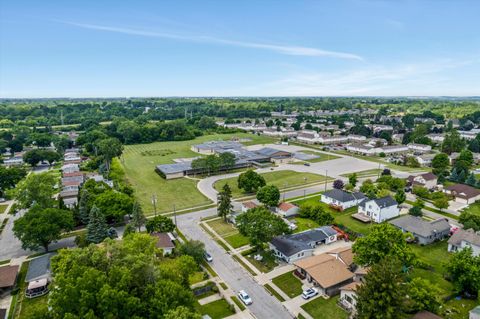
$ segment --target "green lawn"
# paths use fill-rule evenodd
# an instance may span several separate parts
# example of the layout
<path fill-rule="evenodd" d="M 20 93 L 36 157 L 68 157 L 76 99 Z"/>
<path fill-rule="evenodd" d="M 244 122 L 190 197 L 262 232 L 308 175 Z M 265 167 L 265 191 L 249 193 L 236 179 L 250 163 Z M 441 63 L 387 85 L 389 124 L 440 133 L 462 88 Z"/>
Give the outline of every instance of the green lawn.
<path fill-rule="evenodd" d="M 239 233 L 236 234 L 224 237 L 225 241 L 226 241 L 235 249 L 246 245 L 249 244 L 249 240 L 248 237 L 246 237 Z"/>
<path fill-rule="evenodd" d="M 369 169 L 371 170 L 366 170 L 358 172 L 356 172 L 357 177 L 360 178 L 371 177 L 375 177 L 379 175 L 382 171 L 382 169 Z M 347 174 L 343 174 L 340 176 L 348 177 L 353 174 L 351 173 Z"/>
<path fill-rule="evenodd" d="M 6 210 L 8 206 L 9 205 L 0 205 L 0 214 L 4 213 Z"/>
<path fill-rule="evenodd" d="M 248 261 L 252 264 L 259 270 L 264 273 L 267 273 L 273 270 L 278 265 L 276 261 L 276 259 L 272 254 L 271 252 L 263 252 L 259 254 L 262 255 L 263 258 L 260 262 L 253 257 L 259 253 L 255 252 L 254 252 L 250 254 L 244 257 L 250 260 Z"/>
<path fill-rule="evenodd" d="M 328 318 L 329 319 L 344 319 L 348 318 L 348 314 L 341 308 L 336 304 L 339 298 L 337 295 L 336 297 L 325 299 L 323 297 L 319 297 L 301 306 L 303 310 L 310 314 L 313 318 L 318 319 Z"/>
<path fill-rule="evenodd" d="M 248 238 L 239 233 L 239 232 L 233 225 L 226 222 L 222 219 L 217 219 L 206 222 L 216 233 L 226 241 L 234 248 L 238 248 L 248 244 L 249 242 Z"/>
<path fill-rule="evenodd" d="M 312 220 L 305 218 L 298 217 L 294 217 L 295 225 L 296 223 L 297 227 L 294 232 L 296 233 L 315 228 L 319 226 L 318 223 Z"/>
<path fill-rule="evenodd" d="M 201 282 L 205 280 L 205 272 L 201 271 L 197 271 L 193 273 L 193 274 L 189 276 L 189 281 L 190 285 L 192 285 Z"/>
<path fill-rule="evenodd" d="M 199 312 L 203 315 L 207 314 L 213 319 L 221 319 L 229 316 L 234 314 L 235 312 L 230 306 L 230 305 L 226 300 L 222 298 L 222 299 L 203 305 L 201 305 L 197 304 L 196 307 L 198 311 Z"/>
<path fill-rule="evenodd" d="M 291 298 L 293 298 L 301 294 L 302 292 L 302 284 L 299 278 L 296 277 L 293 273 L 294 272 L 288 272 L 284 274 L 279 276 L 272 279 L 272 282 L 286 294 Z"/>
<path fill-rule="evenodd" d="M 474 214 L 480 216 L 480 202 L 476 202 L 476 203 L 469 205 L 466 209 L 462 210 L 462 212 L 466 212 Z"/>
<path fill-rule="evenodd" d="M 185 141 L 159 142 L 147 144 L 126 145 L 120 162 L 121 162 L 124 168 L 127 180 L 131 183 L 135 190 L 135 194 L 147 215 L 153 214 L 153 206 L 151 202 L 152 195 L 156 193 L 157 199 L 157 208 L 158 212 L 165 212 L 173 210 L 174 203 L 177 210 L 203 205 L 211 204 L 211 201 L 200 193 L 196 187 L 197 181 L 185 178 L 170 180 L 166 180 L 159 176 L 154 170 L 156 165 L 163 164 L 174 163 L 173 159 L 180 158 L 189 158 L 198 156 L 198 154 L 190 150 L 191 145 L 197 144 L 213 140 L 229 140 L 233 137 L 246 138 L 252 139 L 244 144 L 259 144 L 268 143 L 274 140 L 267 137 L 244 133 L 237 133 L 233 134 L 221 134 L 202 136 L 193 140 Z M 179 196 L 179 194 L 188 194 L 188 196 Z"/>
<path fill-rule="evenodd" d="M 287 170 L 277 171 L 269 172 L 261 174 L 265 179 L 267 184 L 274 185 L 281 189 L 302 186 L 302 185 L 325 181 L 325 176 L 311 173 L 301 173 L 293 171 Z M 232 197 L 239 197 L 248 195 L 238 188 L 237 183 L 238 177 L 229 178 L 217 181 L 214 185 L 215 189 L 220 190 L 227 182 L 232 190 Z"/>

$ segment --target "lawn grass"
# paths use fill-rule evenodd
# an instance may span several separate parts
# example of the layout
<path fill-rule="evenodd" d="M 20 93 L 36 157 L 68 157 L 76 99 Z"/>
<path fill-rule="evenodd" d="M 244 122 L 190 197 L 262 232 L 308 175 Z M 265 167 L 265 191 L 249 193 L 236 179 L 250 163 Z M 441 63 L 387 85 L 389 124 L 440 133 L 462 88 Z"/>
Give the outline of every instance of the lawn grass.
<path fill-rule="evenodd" d="M 147 215 L 153 214 L 153 206 L 151 202 L 151 198 L 154 193 L 157 197 L 157 211 L 161 213 L 173 210 L 173 204 L 175 204 L 177 210 L 184 209 L 201 205 L 206 205 L 212 202 L 200 193 L 196 188 L 197 181 L 185 178 L 166 180 L 159 176 L 154 170 L 156 165 L 174 163 L 173 159 L 180 158 L 190 158 L 200 155 L 190 150 L 192 145 L 214 140 L 229 140 L 233 137 L 246 138 L 252 139 L 246 145 L 268 143 L 273 139 L 246 133 L 237 133 L 233 134 L 219 134 L 202 136 L 193 140 L 183 141 L 161 142 L 146 144 L 126 145 L 122 157 L 120 161 L 124 169 L 126 178 L 136 191 L 135 195 L 139 201 Z M 178 196 L 178 194 L 188 194 L 188 196 Z"/>
<path fill-rule="evenodd" d="M 241 311 L 245 310 L 246 308 L 245 304 L 240 301 L 237 296 L 232 296 L 230 297 L 233 302 L 238 306 Z"/>
<path fill-rule="evenodd" d="M 300 280 L 292 273 L 294 272 L 288 272 L 272 279 L 272 282 L 279 288 L 288 296 L 291 298 L 293 298 L 301 294 L 302 292 L 302 284 Z"/>
<path fill-rule="evenodd" d="M 374 177 L 378 176 L 378 175 L 384 170 L 376 168 L 378 169 L 372 169 L 356 172 L 356 174 L 357 178 Z M 347 174 L 342 174 L 339 176 L 348 177 L 354 173 L 349 173 Z"/>
<path fill-rule="evenodd" d="M 234 248 L 234 249 L 242 247 L 249 244 L 249 238 L 239 233 L 236 234 L 224 237 L 224 240 Z"/>
<path fill-rule="evenodd" d="M 334 319 L 345 319 L 349 317 L 346 311 L 345 311 L 336 304 L 339 298 L 337 295 L 336 297 L 325 299 L 323 297 L 319 297 L 301 306 L 301 308 L 309 314 L 315 319 L 321 319 L 325 318 Z"/>
<path fill-rule="evenodd" d="M 197 271 L 195 272 L 189 276 L 189 284 L 192 285 L 203 281 L 206 280 L 204 276 L 205 276 L 205 272 L 201 271 Z"/>
<path fill-rule="evenodd" d="M 8 206 L 9 205 L 0 205 L 0 214 L 4 213 L 6 210 Z"/>
<path fill-rule="evenodd" d="M 319 225 L 318 223 L 312 220 L 305 218 L 298 217 L 294 217 L 293 220 L 294 220 L 297 227 L 294 232 L 295 233 L 301 232 L 307 230 L 318 227 Z"/>
<path fill-rule="evenodd" d="M 230 304 L 223 298 L 216 301 L 202 305 L 197 304 L 196 307 L 198 312 L 199 312 L 203 315 L 207 314 L 208 315 L 213 319 L 221 319 L 229 316 L 234 314 L 235 312 L 230 306 Z"/>
<path fill-rule="evenodd" d="M 467 212 L 476 215 L 480 216 L 480 202 L 476 202 L 476 203 L 471 204 L 466 208 L 461 211 L 463 212 Z"/>
<path fill-rule="evenodd" d="M 325 181 L 325 176 L 312 173 L 301 173 L 289 170 L 283 170 L 279 171 L 276 171 L 260 174 L 264 177 L 267 184 L 276 186 L 280 189 L 297 187 L 305 185 L 305 184 L 318 183 Z M 236 198 L 244 196 L 249 195 L 238 188 L 237 181 L 238 177 L 225 178 L 214 183 L 214 188 L 219 191 L 225 184 L 229 184 L 232 191 L 232 196 Z M 326 178 L 329 180 L 332 178 L 328 177 Z"/>
<path fill-rule="evenodd" d="M 449 319 L 460 319 L 469 318 L 469 311 L 471 310 L 480 304 L 478 301 L 469 299 L 462 299 L 458 300 L 452 299 L 445 303 L 445 308 L 450 312 L 443 317 Z"/>
<path fill-rule="evenodd" d="M 239 232 L 232 224 L 226 222 L 222 219 L 215 219 L 206 222 L 215 232 L 234 248 L 238 248 L 246 245 L 249 243 L 249 239 L 241 234 Z"/>
<path fill-rule="evenodd" d="M 426 205 L 423 208 L 423 209 L 439 214 L 452 219 L 457 220 L 458 220 L 459 216 L 443 211 L 440 210 Z M 416 203 L 408 200 L 407 200 L 406 199 L 405 203 L 414 206 L 415 204 Z"/>
<path fill-rule="evenodd" d="M 264 286 L 267 291 L 272 295 L 277 298 L 280 302 L 284 302 L 285 300 L 277 291 L 268 284 L 265 284 Z"/>
<path fill-rule="evenodd" d="M 260 262 L 253 257 L 258 254 L 257 252 L 253 252 L 245 256 L 245 258 L 247 258 L 251 264 L 255 266 L 258 270 L 264 273 L 267 273 L 273 270 L 278 264 L 275 257 L 270 253 L 272 252 L 263 252 L 259 254 L 262 255 L 263 258 Z"/>
<path fill-rule="evenodd" d="M 242 267 L 246 269 L 251 275 L 256 276 L 257 274 L 254 270 L 249 267 L 238 255 L 233 255 L 232 257 L 239 263 L 243 266 Z"/>

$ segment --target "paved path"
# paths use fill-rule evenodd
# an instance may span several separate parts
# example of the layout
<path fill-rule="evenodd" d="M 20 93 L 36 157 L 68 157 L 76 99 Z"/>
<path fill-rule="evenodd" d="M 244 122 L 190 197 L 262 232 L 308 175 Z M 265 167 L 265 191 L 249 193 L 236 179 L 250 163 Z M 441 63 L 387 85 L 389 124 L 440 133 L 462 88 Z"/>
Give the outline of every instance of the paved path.
<path fill-rule="evenodd" d="M 206 250 L 212 255 L 213 259 L 211 265 L 217 273 L 227 285 L 236 292 L 243 289 L 247 291 L 253 300 L 253 304 L 248 308 L 256 318 L 263 319 L 275 318 L 282 319 L 289 319 L 293 318 L 280 302 L 274 297 L 267 293 L 265 289 L 255 281 L 247 271 L 233 259 L 230 255 L 204 232 L 202 230 L 198 224 L 201 218 L 211 216 L 216 214 L 216 209 L 209 209 L 203 211 L 177 216 L 177 222 L 180 229 L 186 237 L 204 242 Z"/>

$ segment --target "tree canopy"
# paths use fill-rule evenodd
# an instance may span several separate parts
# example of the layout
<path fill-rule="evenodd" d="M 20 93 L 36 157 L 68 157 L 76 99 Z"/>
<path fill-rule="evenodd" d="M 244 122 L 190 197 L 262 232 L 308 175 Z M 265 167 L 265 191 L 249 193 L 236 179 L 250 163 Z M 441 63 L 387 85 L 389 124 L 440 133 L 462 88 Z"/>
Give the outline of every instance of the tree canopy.
<path fill-rule="evenodd" d="M 248 170 L 245 172 L 240 174 L 237 181 L 238 183 L 238 188 L 243 189 L 243 191 L 247 193 L 251 193 L 255 192 L 261 187 L 265 186 L 266 182 L 264 178 L 260 175 L 252 170 Z"/>

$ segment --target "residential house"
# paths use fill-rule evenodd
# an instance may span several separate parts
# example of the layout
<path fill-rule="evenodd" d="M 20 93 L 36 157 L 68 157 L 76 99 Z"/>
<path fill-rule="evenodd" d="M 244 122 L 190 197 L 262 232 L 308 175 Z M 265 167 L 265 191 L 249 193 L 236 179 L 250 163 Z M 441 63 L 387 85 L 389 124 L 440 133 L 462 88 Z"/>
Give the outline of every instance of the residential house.
<path fill-rule="evenodd" d="M 480 232 L 476 232 L 472 229 L 464 230 L 459 228 L 450 238 L 448 241 L 448 251 L 453 252 L 462 250 L 467 247 L 471 248 L 474 256 L 480 256 Z"/>
<path fill-rule="evenodd" d="M 407 178 L 407 186 L 410 187 L 416 186 L 420 186 L 424 187 L 428 189 L 432 189 L 436 187 L 438 182 L 438 180 L 437 176 L 432 173 L 426 173 L 419 175 L 415 176 L 411 175 Z"/>
<path fill-rule="evenodd" d="M 351 216 L 365 222 L 373 221 L 377 223 L 380 223 L 386 220 L 399 216 L 400 210 L 399 212 L 398 203 L 390 195 L 385 197 L 381 198 L 362 201 L 359 205 L 358 211 L 359 212 Z"/>
<path fill-rule="evenodd" d="M 340 306 L 352 314 L 355 314 L 356 310 L 357 296 L 356 292 L 357 288 L 361 285 L 361 282 L 358 282 L 354 281 L 340 288 L 340 295 L 339 302 Z"/>
<path fill-rule="evenodd" d="M 346 146 L 346 150 L 350 152 L 365 155 L 374 155 L 375 153 L 375 149 L 373 146 L 360 144 L 352 144 Z"/>
<path fill-rule="evenodd" d="M 463 184 L 454 184 L 444 188 L 444 192 L 450 195 L 454 196 L 454 201 L 458 203 L 467 204 L 471 204 L 475 202 L 480 199 L 480 190 L 476 188 Z"/>
<path fill-rule="evenodd" d="M 359 192 L 349 192 L 342 190 L 333 188 L 335 189 L 327 191 L 321 195 L 320 201 L 336 208 L 340 208 L 342 211 L 351 207 L 359 205 L 362 201 L 366 199 L 366 197 L 363 193 Z"/>
<path fill-rule="evenodd" d="M 443 239 L 449 236 L 450 231 L 451 227 L 446 218 L 440 218 L 432 221 L 428 221 L 420 217 L 416 217 L 411 215 L 405 215 L 388 222 L 404 232 L 408 232 L 412 234 L 417 242 L 422 245 L 430 244 L 435 241 Z"/>
<path fill-rule="evenodd" d="M 362 135 L 355 135 L 351 134 L 346 137 L 348 137 L 348 141 L 351 142 L 364 142 L 366 141 L 366 137 Z"/>
<path fill-rule="evenodd" d="M 394 142 L 401 143 L 403 140 L 404 136 L 405 135 L 400 133 L 398 134 L 394 134 L 392 135 L 392 139 Z"/>
<path fill-rule="evenodd" d="M 443 134 L 437 134 L 434 133 L 426 135 L 431 140 L 435 143 L 438 144 L 443 143 L 443 142 L 445 138 Z"/>
<path fill-rule="evenodd" d="M 156 243 L 156 247 L 162 249 L 163 251 L 163 256 L 172 254 L 175 247 L 175 246 L 174 242 L 175 238 L 171 233 L 152 233 L 151 236 L 155 237 L 157 241 Z"/>
<path fill-rule="evenodd" d="M 336 241 L 338 233 L 330 226 L 323 226 L 321 227 L 294 234 L 277 236 L 273 238 L 269 245 L 274 255 L 278 258 L 283 260 L 288 263 L 291 263 L 297 260 L 313 255 L 313 252 L 316 247 L 323 244 L 329 244 Z"/>
<path fill-rule="evenodd" d="M 290 217 L 298 214 L 299 210 L 299 207 L 291 203 L 286 202 L 282 202 L 276 209 L 276 212 L 283 217 Z"/>
<path fill-rule="evenodd" d="M 336 135 L 330 136 L 324 136 L 320 135 L 318 139 L 319 143 L 324 144 L 338 144 L 347 143 L 348 141 L 348 137 L 346 136 L 334 136 Z"/>
<path fill-rule="evenodd" d="M 14 266 L 6 265 L 8 266 L 4 266 L 0 267 L 0 295 L 4 292 L 9 290 L 13 288 L 16 282 L 19 267 L 18 265 Z"/>
<path fill-rule="evenodd" d="M 304 131 L 300 131 L 297 136 L 297 141 L 308 144 L 313 144 L 318 143 L 318 139 L 319 135 L 316 131 L 312 130 L 302 130 Z"/>
<path fill-rule="evenodd" d="M 385 146 L 376 148 L 375 150 L 375 154 L 378 154 L 376 155 L 383 153 L 387 155 L 395 154 L 399 154 L 404 153 L 409 151 L 409 150 L 408 146 L 404 145 L 388 145 L 390 146 Z"/>
<path fill-rule="evenodd" d="M 469 319 L 480 319 L 480 306 L 476 306 L 475 308 L 469 311 Z"/>
<path fill-rule="evenodd" d="M 249 211 L 247 210 L 252 209 L 258 207 L 258 206 L 259 205 L 252 201 L 241 202 L 241 211 L 244 212 Z"/>
<path fill-rule="evenodd" d="M 432 161 L 436 154 L 423 154 L 421 155 L 415 156 L 415 158 L 421 166 L 426 167 L 432 166 L 431 165 Z"/>
<path fill-rule="evenodd" d="M 15 156 L 8 159 L 4 159 L 3 161 L 3 165 L 6 166 L 20 166 L 24 164 L 23 157 L 19 157 Z"/>
<path fill-rule="evenodd" d="M 432 147 L 430 145 L 411 143 L 410 143 L 407 145 L 409 150 L 414 152 L 421 153 L 426 153 L 431 151 Z"/>
<path fill-rule="evenodd" d="M 353 254 L 351 248 L 346 247 L 330 252 L 310 257 L 294 262 L 296 268 L 296 272 L 303 276 L 317 288 L 322 295 L 333 296 L 340 292 L 340 288 L 352 282 L 353 282 L 354 274 L 351 270 L 353 262 Z"/>
<path fill-rule="evenodd" d="M 80 171 L 80 168 L 78 164 L 64 164 L 61 169 L 63 173 L 71 173 Z"/>
<path fill-rule="evenodd" d="M 50 264 L 51 257 L 53 257 L 56 253 L 51 253 L 33 259 L 30 261 L 25 279 L 28 284 L 25 293 L 26 297 L 32 298 L 44 295 L 49 292 L 48 287 L 49 283 L 52 277 L 51 273 Z"/>

